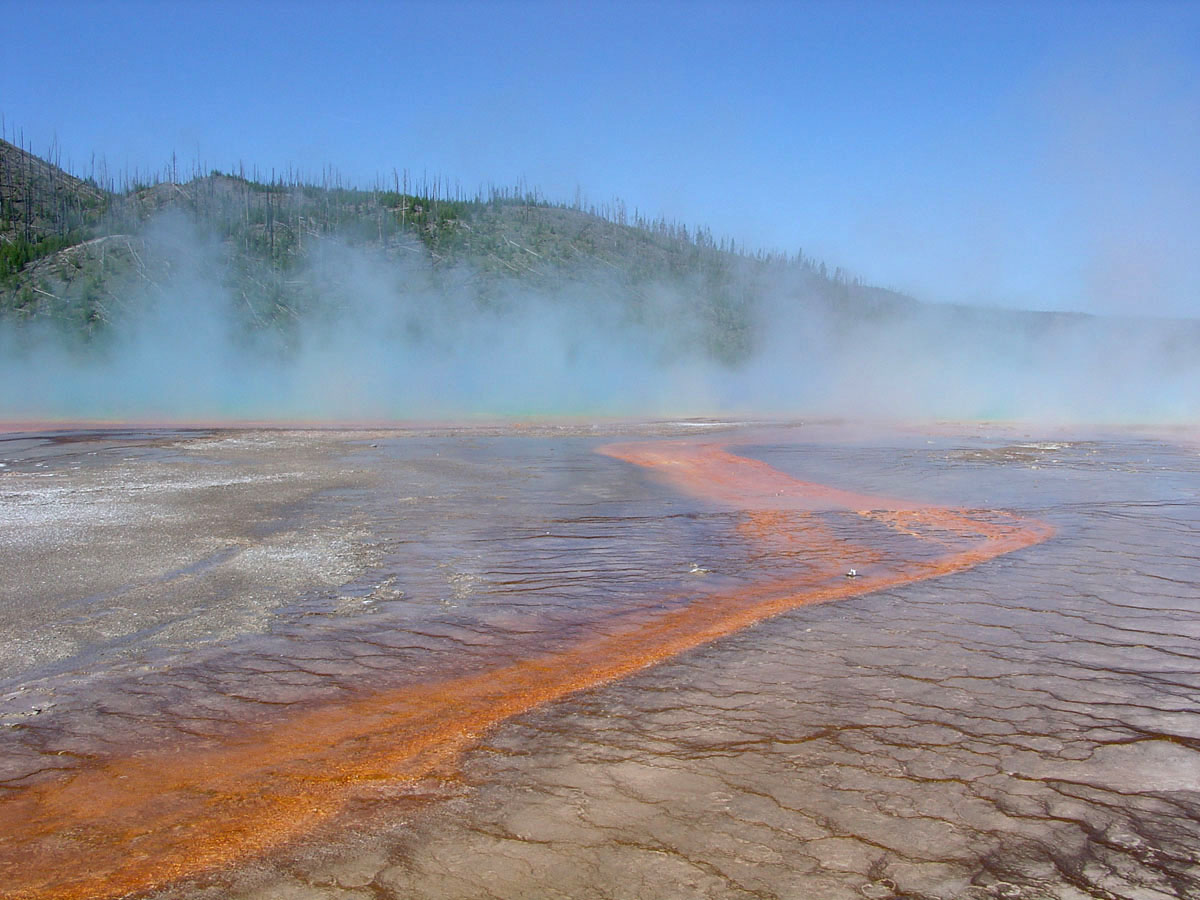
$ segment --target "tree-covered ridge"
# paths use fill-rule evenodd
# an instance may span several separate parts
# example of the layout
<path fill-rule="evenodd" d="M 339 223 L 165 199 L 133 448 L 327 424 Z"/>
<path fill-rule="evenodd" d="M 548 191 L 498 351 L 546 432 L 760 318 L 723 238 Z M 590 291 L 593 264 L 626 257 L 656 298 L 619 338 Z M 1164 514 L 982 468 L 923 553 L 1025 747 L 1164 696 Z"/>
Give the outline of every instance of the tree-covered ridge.
<path fill-rule="evenodd" d="M 13 275 L 33 260 L 84 240 L 95 226 L 106 203 L 105 192 L 65 172 L 61 168 L 0 139 L 0 280 Z"/>
<path fill-rule="evenodd" d="M 332 170 L 313 180 L 291 174 L 267 178 L 213 171 L 180 181 L 174 164 L 154 177 L 123 176 L 119 183 L 102 172 L 80 179 L 10 143 L 0 141 L 0 315 L 14 321 L 53 321 L 68 332 L 93 338 L 104 333 L 133 291 L 149 287 L 166 291 L 179 265 L 150 234 L 165 217 L 183 222 L 216 255 L 224 286 L 237 301 L 247 328 L 285 332 L 316 309 L 336 302 L 337 282 L 321 271 L 322 248 L 332 242 L 357 248 L 396 268 L 396 292 L 420 291 L 433 298 L 451 290 L 483 306 L 505 302 L 516 285 L 549 293 L 586 288 L 620 304 L 628 321 L 675 328 L 692 350 L 730 364 L 746 357 L 754 344 L 753 307 L 768 283 L 786 282 L 805 302 L 876 310 L 910 305 L 908 298 L 862 285 L 800 254 L 751 253 L 705 228 L 647 219 L 618 200 L 603 206 L 552 202 L 525 187 L 491 188 L 470 195 L 440 179 L 413 180 L 397 171 L 389 185 L 366 189 L 348 185 Z M 683 309 L 677 302 L 666 315 L 658 298 L 667 289 L 688 299 Z"/>

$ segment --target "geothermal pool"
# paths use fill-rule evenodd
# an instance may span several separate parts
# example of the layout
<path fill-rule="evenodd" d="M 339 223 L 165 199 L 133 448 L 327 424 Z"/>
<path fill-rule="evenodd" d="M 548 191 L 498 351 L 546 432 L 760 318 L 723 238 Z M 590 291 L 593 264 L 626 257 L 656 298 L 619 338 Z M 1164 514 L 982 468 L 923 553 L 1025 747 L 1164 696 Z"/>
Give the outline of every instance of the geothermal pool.
<path fill-rule="evenodd" d="M 311 900 L 426 897 L 1187 898 L 1200 892 L 1200 448 L 1180 434 L 998 426 L 673 423 L 318 431 L 260 429 L 27 431 L 0 437 L 0 896 L 26 899 L 123 897 Z"/>

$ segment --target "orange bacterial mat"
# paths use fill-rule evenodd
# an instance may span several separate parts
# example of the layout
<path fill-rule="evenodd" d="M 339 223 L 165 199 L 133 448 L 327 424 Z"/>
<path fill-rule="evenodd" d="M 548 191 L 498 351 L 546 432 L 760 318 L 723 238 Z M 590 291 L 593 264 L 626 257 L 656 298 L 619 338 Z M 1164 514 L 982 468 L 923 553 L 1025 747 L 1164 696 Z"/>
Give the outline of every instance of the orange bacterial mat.
<path fill-rule="evenodd" d="M 801 574 L 708 595 L 687 605 L 634 616 L 561 650 L 502 665 L 479 675 L 451 677 L 314 708 L 272 725 L 253 727 L 218 744 L 152 746 L 120 758 L 92 759 L 60 775 L 6 790 L 0 798 L 0 881 L 4 896 L 18 900 L 111 898 L 154 888 L 271 850 L 336 817 L 357 793 L 374 786 L 410 783 L 446 769 L 490 727 L 539 705 L 618 678 L 787 610 L 956 572 L 1046 539 L 1053 531 L 1047 524 L 993 511 L 930 507 L 799 481 L 763 463 L 735 455 L 720 444 L 689 440 L 608 445 L 600 452 L 651 471 L 681 491 L 742 511 L 738 535 L 770 552 L 798 554 L 808 562 Z M 871 544 L 871 533 L 899 534 L 922 551 L 898 556 Z M 831 513 L 861 524 L 863 538 L 829 528 Z M 857 577 L 846 577 L 847 559 L 863 568 Z"/>

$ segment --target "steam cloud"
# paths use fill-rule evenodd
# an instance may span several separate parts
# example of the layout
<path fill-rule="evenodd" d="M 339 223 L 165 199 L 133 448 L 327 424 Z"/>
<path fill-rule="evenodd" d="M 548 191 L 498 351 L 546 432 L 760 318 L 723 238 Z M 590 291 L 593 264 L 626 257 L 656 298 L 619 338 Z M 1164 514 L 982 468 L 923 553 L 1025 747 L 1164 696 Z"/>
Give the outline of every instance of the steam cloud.
<path fill-rule="evenodd" d="M 836 415 L 857 418 L 967 418 L 1166 422 L 1193 421 L 1200 412 L 1200 322 L 1028 314 L 919 304 L 873 312 L 816 296 L 783 270 L 774 283 L 761 281 L 751 304 L 750 353 L 737 363 L 720 362 L 700 349 L 691 287 L 665 281 L 639 297 L 636 314 L 617 281 L 600 274 L 544 289 L 515 282 L 497 286 L 482 304 L 470 270 L 437 275 L 416 254 L 408 264 L 336 240 L 325 240 L 295 277 L 321 302 L 286 330 L 246 330 L 247 300 L 232 289 L 222 249 L 179 218 L 164 217 L 147 232 L 151 250 L 171 263 L 168 281 L 129 287 L 111 313 L 110 337 L 84 349 L 50 328 L 0 323 L 0 418 L 158 422 L 259 421 L 365 421 L 523 416 Z"/>

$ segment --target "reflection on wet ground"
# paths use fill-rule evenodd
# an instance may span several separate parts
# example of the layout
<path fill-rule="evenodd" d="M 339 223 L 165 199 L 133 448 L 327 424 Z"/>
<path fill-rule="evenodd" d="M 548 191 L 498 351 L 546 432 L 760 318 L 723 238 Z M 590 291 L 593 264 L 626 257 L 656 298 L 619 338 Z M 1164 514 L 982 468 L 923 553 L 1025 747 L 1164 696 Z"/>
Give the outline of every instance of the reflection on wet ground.
<path fill-rule="evenodd" d="M 1048 441 L 999 433 L 820 435 L 801 427 L 721 430 L 680 439 L 665 426 L 625 434 L 486 431 L 363 433 L 238 432 L 153 437 L 134 451 L 114 438 L 74 455 L 42 440 L 0 455 L 0 563 L 6 572 L 0 614 L 6 647 L 0 674 L 0 869 L 10 897 L 96 897 L 162 890 L 161 897 L 1194 897 L 1200 886 L 1200 721 L 1197 451 L 1142 437 Z"/>

